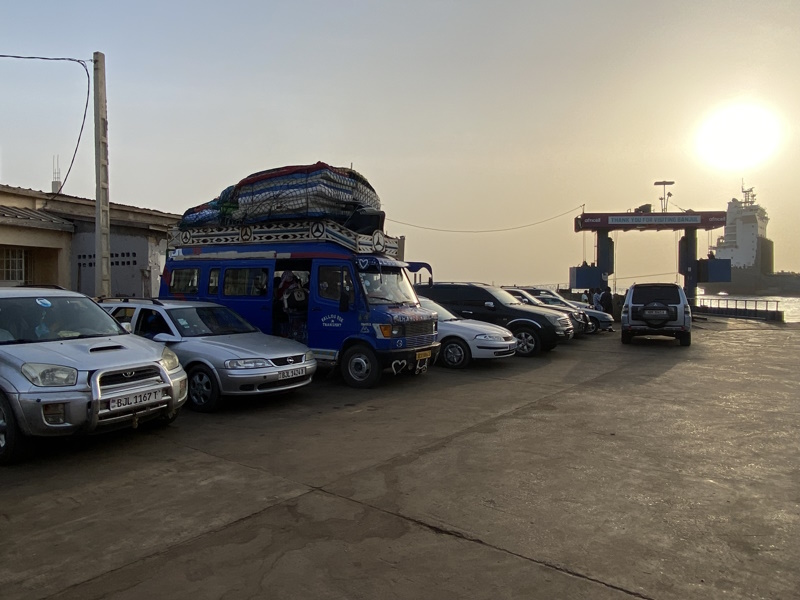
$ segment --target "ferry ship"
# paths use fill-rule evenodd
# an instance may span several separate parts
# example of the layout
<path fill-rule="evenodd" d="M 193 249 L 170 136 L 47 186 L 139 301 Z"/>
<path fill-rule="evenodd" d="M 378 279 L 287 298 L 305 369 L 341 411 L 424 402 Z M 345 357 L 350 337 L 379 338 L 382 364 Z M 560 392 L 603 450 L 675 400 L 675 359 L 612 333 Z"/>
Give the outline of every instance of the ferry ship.
<path fill-rule="evenodd" d="M 733 295 L 768 296 L 800 296 L 800 274 L 787 272 L 774 273 L 774 246 L 772 241 L 767 238 L 766 230 L 769 219 L 766 210 L 755 201 L 756 195 L 753 188 L 746 189 L 742 187 L 743 200 L 732 198 L 728 204 L 726 222 L 723 236 L 718 238 L 717 245 L 710 249 L 715 253 L 715 259 L 731 259 L 731 281 L 727 282 L 702 284 L 705 294 L 727 293 Z"/>

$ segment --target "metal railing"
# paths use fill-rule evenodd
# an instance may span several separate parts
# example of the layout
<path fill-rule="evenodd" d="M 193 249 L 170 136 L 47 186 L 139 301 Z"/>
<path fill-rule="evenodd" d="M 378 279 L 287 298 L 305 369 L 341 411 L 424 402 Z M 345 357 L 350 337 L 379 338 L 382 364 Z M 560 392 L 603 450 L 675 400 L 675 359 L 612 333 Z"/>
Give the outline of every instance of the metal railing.
<path fill-rule="evenodd" d="M 784 321 L 783 312 L 779 309 L 780 302 L 776 300 L 726 298 L 701 296 L 696 298 L 690 299 L 695 313 L 739 318 L 758 319 L 772 321 Z"/>

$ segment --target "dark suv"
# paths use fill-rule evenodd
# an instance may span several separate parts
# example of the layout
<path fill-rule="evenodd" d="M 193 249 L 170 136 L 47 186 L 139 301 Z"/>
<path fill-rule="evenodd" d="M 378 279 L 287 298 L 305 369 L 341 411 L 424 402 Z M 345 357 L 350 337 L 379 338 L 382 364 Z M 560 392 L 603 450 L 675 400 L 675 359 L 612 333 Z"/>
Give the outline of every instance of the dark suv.
<path fill-rule="evenodd" d="M 517 354 L 524 356 L 532 356 L 543 350 L 548 351 L 554 348 L 558 342 L 573 338 L 574 330 L 568 317 L 551 309 L 528 306 L 521 303 L 518 299 L 499 287 L 478 283 L 434 283 L 415 285 L 417 293 L 433 300 L 465 318 L 476 319 L 502 326 L 510 330 L 518 340 Z"/>

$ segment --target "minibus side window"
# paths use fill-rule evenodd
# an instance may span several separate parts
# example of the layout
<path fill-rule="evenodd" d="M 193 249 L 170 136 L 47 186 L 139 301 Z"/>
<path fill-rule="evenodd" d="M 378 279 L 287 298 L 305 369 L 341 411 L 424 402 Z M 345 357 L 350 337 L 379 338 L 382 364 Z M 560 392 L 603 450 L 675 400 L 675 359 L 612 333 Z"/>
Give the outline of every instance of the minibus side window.
<path fill-rule="evenodd" d="M 269 270 L 265 268 L 230 268 L 225 271 L 223 283 L 223 295 L 228 296 L 253 296 L 266 295 L 269 281 Z"/>
<path fill-rule="evenodd" d="M 216 296 L 219 292 L 219 284 L 220 268 L 212 268 L 209 273 L 208 294 Z"/>
<path fill-rule="evenodd" d="M 198 290 L 199 268 L 183 268 L 181 269 L 174 269 L 171 274 L 169 290 L 171 294 L 196 294 Z"/>

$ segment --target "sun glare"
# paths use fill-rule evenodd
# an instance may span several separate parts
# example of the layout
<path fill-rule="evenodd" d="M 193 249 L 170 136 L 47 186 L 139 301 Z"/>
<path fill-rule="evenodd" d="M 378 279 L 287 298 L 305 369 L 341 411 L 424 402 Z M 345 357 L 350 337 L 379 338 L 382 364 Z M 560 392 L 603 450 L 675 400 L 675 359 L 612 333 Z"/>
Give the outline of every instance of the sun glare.
<path fill-rule="evenodd" d="M 750 104 L 735 104 L 717 110 L 703 123 L 696 137 L 696 149 L 701 158 L 714 167 L 727 170 L 737 170 L 757 166 L 770 158 L 778 147 L 781 135 L 781 128 L 777 117 L 764 107 Z"/>

